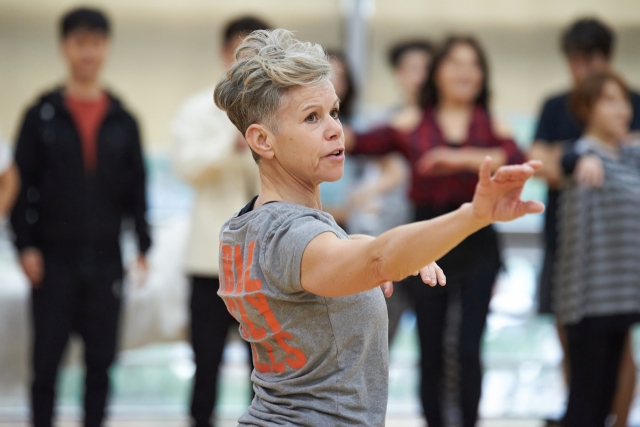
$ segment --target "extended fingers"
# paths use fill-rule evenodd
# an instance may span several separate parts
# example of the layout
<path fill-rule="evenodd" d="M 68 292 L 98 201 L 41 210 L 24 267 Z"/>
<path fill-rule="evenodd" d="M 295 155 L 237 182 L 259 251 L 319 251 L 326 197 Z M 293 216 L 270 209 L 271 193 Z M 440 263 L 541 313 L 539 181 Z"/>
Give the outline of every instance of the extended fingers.
<path fill-rule="evenodd" d="M 479 170 L 479 180 L 480 184 L 485 185 L 489 184 L 491 179 L 491 169 L 492 159 L 490 156 L 486 156 Z"/>
<path fill-rule="evenodd" d="M 543 162 L 539 160 L 531 160 L 526 163 L 526 164 L 530 166 L 535 170 L 533 171 L 537 171 L 542 168 L 543 164 Z"/>
<path fill-rule="evenodd" d="M 535 214 L 544 212 L 546 206 L 542 202 L 536 201 L 522 201 L 519 206 L 519 216 L 523 216 L 527 214 Z"/>
<path fill-rule="evenodd" d="M 437 284 L 437 279 L 435 275 L 435 271 L 431 270 L 430 266 L 427 266 L 420 270 L 420 276 L 423 282 L 433 287 Z"/>
<path fill-rule="evenodd" d="M 434 264 L 437 278 L 438 282 L 441 286 L 444 286 L 446 283 L 446 277 L 443 270 L 435 263 Z"/>
<path fill-rule="evenodd" d="M 394 287 L 392 282 L 387 282 L 382 285 L 381 284 L 381 288 L 385 297 L 388 298 L 393 294 Z"/>
<path fill-rule="evenodd" d="M 515 165 L 503 166 L 498 169 L 493 177 L 493 181 L 499 183 L 511 181 L 525 181 L 531 177 L 535 173 L 535 169 L 527 163 L 520 165 Z"/>

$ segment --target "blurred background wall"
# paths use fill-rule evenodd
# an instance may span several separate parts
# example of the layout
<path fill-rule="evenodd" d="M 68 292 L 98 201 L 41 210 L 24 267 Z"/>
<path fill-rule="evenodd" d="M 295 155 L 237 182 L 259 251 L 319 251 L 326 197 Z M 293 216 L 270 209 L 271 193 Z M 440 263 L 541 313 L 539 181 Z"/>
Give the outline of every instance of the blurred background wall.
<path fill-rule="evenodd" d="M 490 59 L 494 98 L 493 107 L 501 115 L 522 114 L 532 118 L 544 96 L 568 85 L 568 77 L 559 49 L 559 32 L 569 21 L 584 15 L 597 15 L 616 28 L 619 36 L 615 65 L 635 87 L 640 87 L 640 3 L 636 0 L 376 0 L 368 5 L 370 15 L 368 40 L 370 49 L 367 83 L 363 91 L 366 109 L 381 108 L 395 103 L 397 94 L 386 60 L 387 48 L 397 39 L 426 36 L 436 39 L 451 32 L 476 34 L 486 48 Z M 276 26 L 295 30 L 301 39 L 318 42 L 329 48 L 342 47 L 344 0 L 325 0 L 314 2 L 291 0 L 252 1 L 248 0 L 91 0 L 83 3 L 100 7 L 110 14 L 114 26 L 111 58 L 104 78 L 113 91 L 122 96 L 141 121 L 147 149 L 163 149 L 170 143 L 169 124 L 180 102 L 188 95 L 215 82 L 222 71 L 217 57 L 221 26 L 230 18 L 249 12 L 263 17 Z M 14 140 L 20 115 L 39 92 L 60 82 L 64 71 L 57 51 L 57 27 L 59 15 L 79 2 L 72 0 L 0 0 L 0 134 Z"/>

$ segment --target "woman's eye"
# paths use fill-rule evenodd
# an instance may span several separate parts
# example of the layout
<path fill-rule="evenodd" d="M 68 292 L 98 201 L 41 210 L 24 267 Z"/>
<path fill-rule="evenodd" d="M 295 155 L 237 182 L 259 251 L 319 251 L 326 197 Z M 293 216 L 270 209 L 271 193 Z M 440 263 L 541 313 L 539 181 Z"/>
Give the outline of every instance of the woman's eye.
<path fill-rule="evenodd" d="M 312 113 L 304 120 L 307 122 L 313 122 L 317 120 L 317 115 L 316 113 Z"/>
<path fill-rule="evenodd" d="M 333 109 L 331 112 L 331 117 L 335 119 L 338 119 L 339 117 L 339 109 Z"/>

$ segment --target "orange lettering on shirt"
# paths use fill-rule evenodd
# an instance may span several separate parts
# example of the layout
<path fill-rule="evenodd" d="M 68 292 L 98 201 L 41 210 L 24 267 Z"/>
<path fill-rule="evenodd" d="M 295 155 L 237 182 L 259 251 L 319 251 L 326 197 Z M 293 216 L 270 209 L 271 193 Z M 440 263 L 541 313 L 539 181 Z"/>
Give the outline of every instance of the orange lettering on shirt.
<path fill-rule="evenodd" d="M 252 358 L 254 367 L 258 372 L 263 373 L 271 372 L 271 368 L 269 364 L 263 364 L 259 362 L 258 357 L 257 351 L 255 342 L 254 344 L 253 342 L 251 345 L 252 354 Z"/>
<path fill-rule="evenodd" d="M 223 279 L 223 283 L 221 287 L 223 294 L 232 294 L 234 286 L 233 265 L 233 257 L 232 250 L 231 246 L 227 245 L 223 245 L 222 248 Z"/>
<path fill-rule="evenodd" d="M 261 345 L 267 350 L 267 354 L 271 363 L 271 367 L 273 372 L 277 373 L 281 373 L 285 372 L 285 368 L 284 363 L 280 362 L 276 362 L 275 356 L 272 348 L 269 343 L 265 342 L 260 342 Z"/>
<path fill-rule="evenodd" d="M 243 253 L 242 249 L 240 245 L 235 245 L 234 252 L 234 257 L 236 276 L 236 285 L 234 293 L 238 295 L 242 294 L 244 286 L 243 287 L 244 281 L 243 268 L 244 262 L 243 257 Z"/>
<path fill-rule="evenodd" d="M 252 321 L 248 317 L 244 308 L 242 301 L 238 298 L 234 298 L 240 312 L 241 318 L 248 328 L 250 334 L 253 339 L 258 340 L 262 339 L 266 337 L 266 331 L 264 328 L 260 328 L 256 327 Z"/>
<path fill-rule="evenodd" d="M 305 354 L 299 349 L 288 344 L 285 340 L 293 341 L 294 335 L 281 330 L 281 326 L 269 306 L 268 301 L 262 290 L 262 281 L 257 278 L 251 278 L 251 268 L 253 264 L 255 244 L 252 240 L 249 244 L 248 256 L 245 265 L 242 247 L 238 244 L 233 247 L 226 245 L 222 245 L 223 281 L 221 293 L 229 311 L 240 323 L 240 332 L 244 339 L 251 338 L 256 341 L 252 343 L 252 357 L 254 365 L 257 371 L 262 373 L 271 372 L 280 373 L 285 372 L 285 366 L 283 362 L 278 362 L 272 346 L 264 340 L 267 336 L 266 328 L 257 327 L 247 314 L 243 300 L 249 303 L 264 318 L 278 345 L 287 355 L 285 359 L 286 364 L 293 369 L 300 369 L 305 365 L 307 360 Z M 260 363 L 257 348 L 258 343 L 266 350 L 270 363 Z"/>
<path fill-rule="evenodd" d="M 295 337 L 287 332 L 283 331 L 274 335 L 274 337 L 278 343 L 281 348 L 288 354 L 295 357 L 285 357 L 285 360 L 289 366 L 293 369 L 299 369 L 303 367 L 306 363 L 306 357 L 304 353 L 297 348 L 291 346 L 284 341 L 286 339 L 291 340 Z"/>

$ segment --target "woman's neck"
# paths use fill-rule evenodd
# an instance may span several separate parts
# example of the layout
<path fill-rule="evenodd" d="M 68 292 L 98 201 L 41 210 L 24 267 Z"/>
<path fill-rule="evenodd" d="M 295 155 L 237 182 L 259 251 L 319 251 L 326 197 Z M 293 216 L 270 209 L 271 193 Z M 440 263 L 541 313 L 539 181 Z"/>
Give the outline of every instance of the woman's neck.
<path fill-rule="evenodd" d="M 441 112 L 445 111 L 451 113 L 463 113 L 468 114 L 473 108 L 473 104 L 466 102 L 461 101 L 453 100 L 442 99 L 439 103 L 437 109 Z"/>
<path fill-rule="evenodd" d="M 255 204 L 255 209 L 270 201 L 284 201 L 308 207 L 313 209 L 322 210 L 319 186 L 314 186 L 304 183 L 283 169 L 276 159 L 272 160 L 277 164 L 269 164 L 263 159 L 260 168 L 261 192 Z"/>
<path fill-rule="evenodd" d="M 603 132 L 597 129 L 591 128 L 587 128 L 585 135 L 595 139 L 614 152 L 617 152 L 619 147 L 619 142 L 617 138 L 605 132 Z"/>

